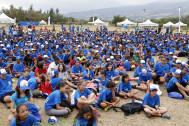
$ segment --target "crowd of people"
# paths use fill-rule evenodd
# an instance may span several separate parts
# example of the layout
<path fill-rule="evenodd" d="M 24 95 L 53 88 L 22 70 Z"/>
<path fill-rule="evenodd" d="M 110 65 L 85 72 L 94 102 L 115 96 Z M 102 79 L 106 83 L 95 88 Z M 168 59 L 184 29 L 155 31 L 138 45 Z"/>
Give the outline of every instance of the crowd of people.
<path fill-rule="evenodd" d="M 62 116 L 67 117 L 76 107 L 79 111 L 75 119 L 76 126 L 82 126 L 97 125 L 97 119 L 100 115 L 100 111 L 95 108 L 98 107 L 107 111 L 118 104 L 121 99 L 125 99 L 132 98 L 136 99 L 142 96 L 137 95 L 138 90 L 142 90 L 146 93 L 142 104 L 147 117 L 157 116 L 165 118 L 170 118 L 165 107 L 160 106 L 160 97 L 157 93 L 159 89 L 158 86 L 165 85 L 167 89 L 167 93 L 176 92 L 183 96 L 183 99 L 189 100 L 189 77 L 188 73 L 189 67 L 189 61 L 188 56 L 189 48 L 188 43 L 189 35 L 160 33 L 143 28 L 143 32 L 136 31 L 129 33 L 125 32 L 109 31 L 106 27 L 102 27 L 98 30 L 92 31 L 87 27 L 85 30 L 83 26 L 71 26 L 67 29 L 62 24 L 61 31 L 44 29 L 36 30 L 35 26 L 28 26 L 25 32 L 22 26 L 18 25 L 10 28 L 9 34 L 0 34 L 0 101 L 6 104 L 10 103 L 10 107 L 11 115 L 7 118 L 11 126 L 21 125 L 22 126 L 28 126 L 41 121 L 40 110 L 30 108 L 36 108 L 33 98 L 46 98 L 44 109 L 47 115 L 52 116 Z M 14 90 L 12 78 L 19 78 Z M 188 61 L 180 61 L 177 57 L 185 57 Z M 134 71 L 134 75 L 129 75 L 126 71 Z M 158 61 L 155 62 L 153 56 L 159 56 Z M 132 84 L 133 80 L 137 82 L 137 85 Z"/>

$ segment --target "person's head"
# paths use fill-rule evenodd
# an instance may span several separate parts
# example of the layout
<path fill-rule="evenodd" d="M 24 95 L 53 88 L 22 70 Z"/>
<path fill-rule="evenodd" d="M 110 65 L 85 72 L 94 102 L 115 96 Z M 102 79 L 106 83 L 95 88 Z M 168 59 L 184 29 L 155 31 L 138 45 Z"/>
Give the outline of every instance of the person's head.
<path fill-rule="evenodd" d="M 74 61 L 74 64 L 78 67 L 80 63 L 78 58 L 77 57 Z"/>
<path fill-rule="evenodd" d="M 17 112 L 16 117 L 16 125 L 19 126 L 20 126 L 20 120 L 26 120 L 28 115 L 28 108 L 26 104 L 25 104 L 22 103 L 18 105 L 16 109 L 16 114 Z"/>
<path fill-rule="evenodd" d="M 28 81 L 24 80 L 20 80 L 22 81 L 18 82 L 18 85 L 16 87 L 17 98 L 20 98 L 20 96 L 23 92 L 28 98 L 30 98 L 30 92 L 28 84 Z M 28 99 L 28 100 L 29 100 L 30 99 Z"/>
<path fill-rule="evenodd" d="M 111 91 L 113 91 L 115 86 L 115 83 L 111 81 L 110 80 L 107 84 L 107 88 Z"/>
<path fill-rule="evenodd" d="M 54 61 L 56 65 L 60 63 L 60 61 L 58 57 L 56 57 L 55 56 Z"/>
<path fill-rule="evenodd" d="M 28 78 L 26 77 L 28 77 L 30 73 L 30 70 L 31 69 L 28 68 L 24 69 L 24 70 L 23 74 L 24 72 L 24 77 Z"/>
<path fill-rule="evenodd" d="M 105 70 L 101 70 L 99 73 L 99 77 L 101 78 L 106 77 L 106 71 Z"/>
<path fill-rule="evenodd" d="M 153 84 L 151 84 L 149 88 L 150 89 L 150 93 L 151 97 L 154 97 L 157 93 L 158 89 L 157 85 Z"/>
<path fill-rule="evenodd" d="M 41 76 L 36 77 L 36 82 L 38 83 L 45 82 L 46 81 L 46 77 L 43 75 L 39 75 Z"/>
<path fill-rule="evenodd" d="M 6 79 L 7 75 L 7 73 L 5 69 L 0 69 L 0 78 L 5 79 Z"/>
<path fill-rule="evenodd" d="M 106 71 L 112 71 L 113 69 L 112 63 L 107 63 L 106 67 Z"/>
<path fill-rule="evenodd" d="M 174 72 L 175 78 L 179 79 L 182 75 L 183 74 L 182 70 L 178 69 Z"/>
<path fill-rule="evenodd" d="M 175 63 L 177 59 L 177 56 L 173 56 L 172 59 L 173 62 Z"/>
<path fill-rule="evenodd" d="M 0 56 L 0 64 L 2 61 L 2 56 Z"/>
<path fill-rule="evenodd" d="M 164 55 L 161 59 L 161 64 L 164 65 L 166 64 L 167 59 Z"/>
<path fill-rule="evenodd" d="M 83 118 L 87 120 L 88 120 L 88 124 L 92 125 L 94 121 L 95 123 L 96 119 L 97 121 L 96 116 L 94 112 L 90 106 L 88 105 L 86 105 L 82 107 L 79 111 L 75 118 L 76 119 Z"/>
<path fill-rule="evenodd" d="M 181 63 L 183 63 L 179 60 L 176 60 L 176 68 L 180 68 L 181 67 Z"/>
<path fill-rule="evenodd" d="M 19 56 L 17 56 L 16 59 L 17 64 L 20 64 L 21 62 L 21 57 Z"/>
<path fill-rule="evenodd" d="M 24 51 L 20 51 L 20 55 L 23 56 L 24 56 Z"/>
<path fill-rule="evenodd" d="M 83 51 L 80 51 L 79 54 L 80 57 L 84 56 L 84 55 Z"/>
<path fill-rule="evenodd" d="M 56 69 L 52 71 L 51 79 L 54 78 L 58 78 L 59 76 L 59 71 Z"/>
<path fill-rule="evenodd" d="M 140 66 L 142 69 L 145 65 L 145 62 L 146 61 L 142 60 L 140 62 Z"/>
<path fill-rule="evenodd" d="M 80 91 L 84 91 L 86 87 L 87 84 L 84 80 L 80 80 L 77 85 L 77 86 Z"/>
<path fill-rule="evenodd" d="M 188 73 L 188 68 L 187 67 L 183 67 L 182 70 L 184 75 Z"/>
<path fill-rule="evenodd" d="M 129 76 L 126 72 L 125 74 L 123 74 L 122 78 L 122 82 L 126 84 L 127 84 L 127 83 L 129 80 Z"/>
<path fill-rule="evenodd" d="M 61 72 L 66 72 L 66 68 L 64 64 L 62 62 L 60 65 L 59 63 L 58 71 Z"/>
<path fill-rule="evenodd" d="M 39 62 L 37 67 L 42 70 L 46 68 L 45 63 L 42 61 Z"/>
<path fill-rule="evenodd" d="M 69 93 L 70 87 L 66 82 L 61 82 L 59 83 L 58 83 L 55 89 L 56 90 L 60 90 L 60 93 Z"/>
<path fill-rule="evenodd" d="M 91 62 L 89 62 L 86 64 L 86 68 L 90 69 L 89 70 L 93 69 L 93 66 Z"/>

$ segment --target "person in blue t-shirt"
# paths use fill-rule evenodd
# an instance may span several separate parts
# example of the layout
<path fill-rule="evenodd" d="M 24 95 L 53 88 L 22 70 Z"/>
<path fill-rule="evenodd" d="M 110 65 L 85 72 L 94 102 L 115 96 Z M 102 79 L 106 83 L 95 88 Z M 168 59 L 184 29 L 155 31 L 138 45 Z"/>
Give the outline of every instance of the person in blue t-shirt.
<path fill-rule="evenodd" d="M 10 116 L 9 114 L 8 121 L 11 122 L 12 120 L 16 115 L 16 108 L 19 104 L 27 102 L 32 103 L 33 103 L 32 93 L 30 91 L 28 85 L 28 81 L 24 80 L 23 80 L 19 83 L 18 87 L 17 85 L 15 90 L 17 91 L 10 97 L 11 102 L 11 106 L 10 111 L 12 112 Z"/>
<path fill-rule="evenodd" d="M 157 116 L 159 117 L 168 118 L 169 120 L 170 116 L 170 115 L 165 113 L 167 112 L 167 108 L 163 107 L 160 107 L 160 99 L 158 94 L 157 93 L 158 88 L 157 85 L 153 84 L 151 84 L 150 87 L 150 92 L 145 95 L 142 105 L 144 107 L 144 111 L 147 115 L 147 117 Z"/>
<path fill-rule="evenodd" d="M 16 116 L 11 122 L 10 126 L 18 126 L 16 125 L 25 126 L 39 126 L 39 122 L 38 124 L 37 121 L 36 117 L 31 114 L 28 113 L 28 109 L 27 105 L 22 103 L 23 104 L 19 104 L 16 109 L 16 114 L 17 112 Z"/>
<path fill-rule="evenodd" d="M 122 82 L 121 80 L 119 84 L 118 91 L 119 95 L 125 99 L 128 99 L 126 98 L 131 97 L 137 99 L 138 97 L 134 94 L 137 94 L 137 91 L 136 90 L 132 90 L 131 84 L 129 80 L 129 75 L 128 74 L 124 74 L 122 77 Z"/>
<path fill-rule="evenodd" d="M 110 108 L 113 107 L 115 107 L 120 100 L 120 99 L 119 97 L 115 97 L 115 92 L 114 87 L 115 89 L 115 83 L 111 81 L 110 80 L 107 84 L 107 88 L 103 90 L 100 94 L 97 104 L 98 105 L 106 111 Z"/>
<path fill-rule="evenodd" d="M 0 56 L 0 68 L 4 68 L 8 65 L 6 63 L 2 61 L 2 58 L 4 57 Z"/>
<path fill-rule="evenodd" d="M 185 82 L 188 83 L 189 86 L 189 81 L 188 68 L 186 66 L 182 68 L 183 73 L 182 80 L 183 78 Z"/>
<path fill-rule="evenodd" d="M 165 83 L 165 77 L 166 79 L 168 72 L 169 74 L 169 68 L 168 64 L 166 64 L 167 59 L 165 58 L 167 57 L 162 57 L 161 60 L 161 62 L 156 64 L 154 67 L 154 70 L 152 72 L 152 78 L 155 84 L 156 82 L 157 81 L 162 84 Z"/>
<path fill-rule="evenodd" d="M 68 106 L 70 106 L 70 97 L 69 91 L 70 87 L 66 82 L 60 82 L 56 87 L 55 91 L 50 94 L 47 98 L 45 102 L 45 108 L 44 106 L 47 115 L 54 116 L 64 116 L 68 115 L 71 111 L 72 108 L 70 107 L 66 107 L 66 104 L 69 104 Z M 67 96 L 65 95 L 66 93 L 67 95 Z"/>
<path fill-rule="evenodd" d="M 21 57 L 19 56 L 16 57 L 16 62 L 13 66 L 13 71 L 15 76 L 19 78 L 22 74 L 23 76 L 23 74 L 25 67 L 23 63 L 21 61 Z"/>
<path fill-rule="evenodd" d="M 30 69 L 26 68 L 23 73 L 24 74 L 20 76 L 18 80 L 17 85 L 23 80 L 27 80 L 28 81 L 31 77 L 30 73 Z"/>
<path fill-rule="evenodd" d="M 181 63 L 183 63 L 179 60 L 176 60 L 176 64 L 175 67 L 171 68 L 170 72 L 170 76 L 174 76 L 174 72 L 178 69 L 182 70 Z"/>
<path fill-rule="evenodd" d="M 95 75 L 94 75 L 92 63 L 88 62 L 90 63 L 87 63 L 86 68 L 84 71 L 83 75 L 83 79 L 86 81 L 87 80 L 92 80 L 93 79 Z"/>
<path fill-rule="evenodd" d="M 86 105 L 82 107 L 79 111 L 75 118 L 75 125 L 72 126 L 90 126 L 88 125 L 93 126 L 97 126 L 97 119 L 92 109 L 89 105 Z"/>
<path fill-rule="evenodd" d="M 139 74 L 144 66 L 145 66 L 145 61 L 143 60 L 141 60 L 140 63 L 139 67 L 138 65 L 134 73 L 134 78 L 131 78 L 131 80 L 136 81 L 140 80 L 139 79 Z"/>
<path fill-rule="evenodd" d="M 8 103 L 12 102 L 10 100 L 11 95 L 15 93 L 14 92 L 12 88 L 12 80 L 10 75 L 8 74 L 7 73 L 5 69 L 0 69 L 0 101 L 3 103 Z"/>
<path fill-rule="evenodd" d="M 100 80 L 100 84 L 97 85 L 97 88 L 99 92 L 100 92 L 107 87 L 107 83 L 109 82 L 109 79 L 106 78 L 106 71 L 102 70 L 99 72 L 99 75 L 96 79 Z"/>
<path fill-rule="evenodd" d="M 189 94 L 188 96 L 189 92 L 189 88 L 188 84 L 182 76 L 183 72 L 179 69 L 177 69 L 174 73 L 174 75 L 171 79 L 167 85 L 167 91 L 168 93 L 173 92 L 177 92 L 184 96 L 184 99 L 189 100 Z"/>
<path fill-rule="evenodd" d="M 82 66 L 81 64 L 80 66 L 80 62 L 78 58 L 77 57 L 74 61 L 75 66 L 74 64 L 72 67 L 70 73 L 71 77 L 75 79 L 76 80 L 82 79 L 83 74 L 84 70 Z"/>
<path fill-rule="evenodd" d="M 106 78 L 110 80 L 115 81 L 115 85 L 116 84 L 120 83 L 118 82 L 120 81 L 116 81 L 114 80 L 118 78 L 119 78 L 119 77 L 115 71 L 114 69 L 113 71 L 113 68 L 112 63 L 108 63 L 106 66 Z"/>

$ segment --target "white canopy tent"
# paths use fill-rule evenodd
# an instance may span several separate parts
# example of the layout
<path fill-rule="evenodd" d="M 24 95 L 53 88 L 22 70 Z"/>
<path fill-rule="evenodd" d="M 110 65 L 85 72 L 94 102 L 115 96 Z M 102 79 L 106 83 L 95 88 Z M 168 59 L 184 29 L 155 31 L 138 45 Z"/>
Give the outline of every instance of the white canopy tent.
<path fill-rule="evenodd" d="M 140 23 L 139 22 L 139 26 L 152 26 L 150 27 L 155 26 L 159 26 L 159 24 L 151 22 L 149 18 L 147 21 Z"/>
<path fill-rule="evenodd" d="M 7 16 L 6 14 L 2 13 L 0 16 L 0 23 L 15 23 L 15 19 L 13 19 Z"/>
<path fill-rule="evenodd" d="M 92 22 L 87 22 L 90 24 L 98 25 L 107 26 L 109 25 L 109 22 L 104 22 L 98 18 L 98 19 Z"/>
<path fill-rule="evenodd" d="M 176 25 L 175 24 L 171 22 L 167 22 L 169 23 L 163 24 L 163 27 L 168 27 Z"/>
<path fill-rule="evenodd" d="M 123 25 L 133 26 L 137 26 L 137 23 L 131 22 L 130 20 L 126 19 L 124 21 L 120 22 L 117 23 L 118 26 Z"/>
<path fill-rule="evenodd" d="M 46 25 L 47 23 L 43 20 L 38 23 L 41 25 Z"/>
<path fill-rule="evenodd" d="M 187 24 L 185 24 L 180 21 L 180 26 L 182 27 L 183 26 L 187 26 Z M 175 27 L 179 27 L 179 22 L 173 25 Z"/>

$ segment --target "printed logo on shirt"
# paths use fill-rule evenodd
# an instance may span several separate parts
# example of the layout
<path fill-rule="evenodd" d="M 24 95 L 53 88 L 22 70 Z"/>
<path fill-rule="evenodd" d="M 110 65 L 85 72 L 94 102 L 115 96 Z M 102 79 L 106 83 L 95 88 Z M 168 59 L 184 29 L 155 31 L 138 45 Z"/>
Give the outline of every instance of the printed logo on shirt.
<path fill-rule="evenodd" d="M 28 99 L 28 98 L 26 98 L 25 100 L 27 103 Z"/>
<path fill-rule="evenodd" d="M 9 81 L 8 84 L 11 85 L 11 81 Z"/>

